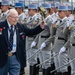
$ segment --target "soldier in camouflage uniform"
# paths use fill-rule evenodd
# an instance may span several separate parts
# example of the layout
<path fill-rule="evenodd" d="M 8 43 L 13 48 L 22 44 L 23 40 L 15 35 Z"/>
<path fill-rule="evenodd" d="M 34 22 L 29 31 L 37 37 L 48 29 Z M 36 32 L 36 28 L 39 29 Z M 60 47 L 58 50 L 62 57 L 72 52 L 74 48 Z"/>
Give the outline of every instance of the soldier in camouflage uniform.
<path fill-rule="evenodd" d="M 5 20 L 7 15 L 9 11 L 9 5 L 10 5 L 9 1 L 3 1 L 1 5 L 1 9 L 2 13 L 0 17 L 0 21 L 4 21 Z"/>
<path fill-rule="evenodd" d="M 39 25 L 40 21 L 40 18 L 38 12 L 38 8 L 36 4 L 30 4 L 28 7 L 28 11 L 29 17 L 27 21 L 27 27 L 31 29 L 34 28 Z M 38 75 L 39 73 L 38 67 L 36 67 L 37 63 L 37 59 L 36 54 L 35 56 L 29 59 L 28 62 L 29 60 L 30 70 L 30 75 Z M 32 48 L 31 44 L 34 39 L 35 39 L 36 35 L 32 36 L 27 36 L 27 49 L 29 49 L 28 52 L 28 57 L 29 57 L 36 52 L 37 48 L 37 46 L 33 48 Z"/>

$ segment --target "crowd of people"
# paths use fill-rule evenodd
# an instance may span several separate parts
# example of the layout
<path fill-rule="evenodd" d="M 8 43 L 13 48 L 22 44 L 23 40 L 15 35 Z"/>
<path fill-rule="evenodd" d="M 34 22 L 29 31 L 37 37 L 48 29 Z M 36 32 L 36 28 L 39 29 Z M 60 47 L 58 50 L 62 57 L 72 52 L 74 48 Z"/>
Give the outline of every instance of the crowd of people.
<path fill-rule="evenodd" d="M 6 1 L 1 3 L 1 7 L 0 24 L 0 75 L 7 75 L 9 72 L 9 75 L 25 75 L 25 70 L 24 70 L 27 65 L 26 64 L 28 61 L 29 65 L 29 75 L 39 75 L 39 70 L 42 69 L 42 75 L 75 75 L 75 49 L 74 51 L 75 45 L 75 27 L 74 14 L 72 14 L 73 8 L 71 5 L 67 4 L 54 2 L 48 3 L 42 3 L 41 5 L 37 4 L 29 4 L 28 7 L 28 11 L 26 14 L 24 11 L 24 3 L 22 3 L 18 2 L 13 5 L 15 6 L 9 9 L 10 5 L 8 1 Z M 13 25 L 13 29 L 12 27 Z"/>

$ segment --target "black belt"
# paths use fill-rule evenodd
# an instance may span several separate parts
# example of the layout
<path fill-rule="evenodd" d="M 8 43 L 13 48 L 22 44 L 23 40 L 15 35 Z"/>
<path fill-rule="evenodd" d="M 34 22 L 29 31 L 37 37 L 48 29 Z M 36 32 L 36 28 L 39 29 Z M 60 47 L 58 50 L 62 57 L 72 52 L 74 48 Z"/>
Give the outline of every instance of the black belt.
<path fill-rule="evenodd" d="M 75 44 L 72 44 L 72 46 L 75 46 Z"/>
<path fill-rule="evenodd" d="M 50 36 L 41 36 L 41 38 L 48 38 Z"/>
<path fill-rule="evenodd" d="M 59 37 L 57 38 L 60 40 L 65 40 L 66 42 L 66 39 Z"/>
<path fill-rule="evenodd" d="M 29 36 L 27 36 L 32 38 L 33 37 L 35 38 L 37 36 Z"/>
<path fill-rule="evenodd" d="M 11 56 L 15 55 L 17 53 L 15 52 L 9 52 L 5 54 L 10 57 Z"/>

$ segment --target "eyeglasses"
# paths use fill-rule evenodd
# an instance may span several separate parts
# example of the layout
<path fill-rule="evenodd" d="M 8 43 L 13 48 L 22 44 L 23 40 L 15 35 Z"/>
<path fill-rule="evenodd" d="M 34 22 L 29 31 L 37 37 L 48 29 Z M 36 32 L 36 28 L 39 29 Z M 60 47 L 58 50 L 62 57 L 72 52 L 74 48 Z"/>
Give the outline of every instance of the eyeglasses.
<path fill-rule="evenodd" d="M 18 19 L 20 17 L 15 17 L 10 15 L 11 18 Z"/>

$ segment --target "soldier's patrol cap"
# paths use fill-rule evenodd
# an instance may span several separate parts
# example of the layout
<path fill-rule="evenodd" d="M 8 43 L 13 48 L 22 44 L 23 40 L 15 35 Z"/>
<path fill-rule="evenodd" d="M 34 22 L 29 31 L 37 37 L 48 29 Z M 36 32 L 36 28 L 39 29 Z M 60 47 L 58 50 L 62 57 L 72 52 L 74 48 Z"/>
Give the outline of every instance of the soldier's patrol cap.
<path fill-rule="evenodd" d="M 55 7 L 58 7 L 59 5 L 59 3 L 55 3 Z"/>
<path fill-rule="evenodd" d="M 51 8 L 55 8 L 55 3 L 51 3 Z"/>
<path fill-rule="evenodd" d="M 10 2 L 8 1 L 2 1 L 1 5 L 10 5 Z"/>
<path fill-rule="evenodd" d="M 68 5 L 68 10 L 73 10 L 73 7 Z"/>
<path fill-rule="evenodd" d="M 29 6 L 28 4 L 28 9 L 38 9 L 38 5 L 36 4 L 30 4 Z"/>
<path fill-rule="evenodd" d="M 18 2 L 19 3 L 15 3 L 15 8 L 23 8 L 24 7 L 24 3 Z"/>
<path fill-rule="evenodd" d="M 65 5 L 59 5 L 58 8 L 58 10 L 62 11 L 66 11 L 67 10 L 67 6 Z"/>
<path fill-rule="evenodd" d="M 44 4 L 41 5 L 46 9 L 51 8 L 51 4 L 44 3 Z"/>

